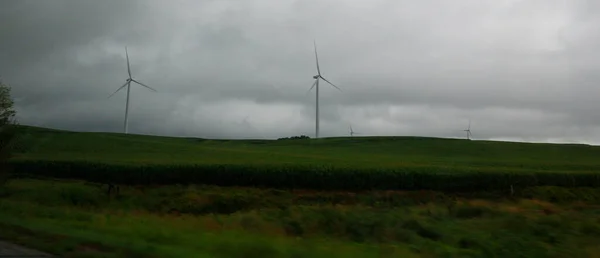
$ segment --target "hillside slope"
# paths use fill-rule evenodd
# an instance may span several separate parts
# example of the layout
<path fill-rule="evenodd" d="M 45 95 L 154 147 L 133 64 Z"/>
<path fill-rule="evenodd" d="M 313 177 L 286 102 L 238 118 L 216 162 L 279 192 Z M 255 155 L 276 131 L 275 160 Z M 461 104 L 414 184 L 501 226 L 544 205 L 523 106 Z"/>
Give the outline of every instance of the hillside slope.
<path fill-rule="evenodd" d="M 393 167 L 411 165 L 453 166 L 482 168 L 487 167 L 521 169 L 586 171 L 596 171 L 600 169 L 600 147 L 596 146 L 569 144 L 551 144 L 481 141 L 472 141 L 457 139 L 414 137 L 349 137 L 293 140 L 217 140 L 104 133 L 73 132 L 24 126 L 19 141 L 20 148 L 14 159 L 27 160 L 83 160 L 109 163 L 184 164 L 310 164 L 338 165 L 364 167 Z"/>

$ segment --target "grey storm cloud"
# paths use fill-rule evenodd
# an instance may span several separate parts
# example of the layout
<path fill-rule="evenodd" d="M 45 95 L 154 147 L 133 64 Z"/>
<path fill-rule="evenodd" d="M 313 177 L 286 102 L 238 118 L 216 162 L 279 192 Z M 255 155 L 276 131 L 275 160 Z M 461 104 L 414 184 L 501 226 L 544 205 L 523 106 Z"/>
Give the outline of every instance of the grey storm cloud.
<path fill-rule="evenodd" d="M 505 1 L 479 0 L 442 1 L 376 0 L 371 1 L 315 0 L 219 0 L 190 1 L 119 0 L 5 0 L 0 3 L 0 75 L 13 89 L 19 122 L 27 124 L 74 130 L 120 132 L 124 123 L 125 90 L 107 99 L 127 78 L 124 47 L 128 47 L 133 77 L 159 91 L 154 93 L 138 85 L 132 86 L 129 128 L 132 133 L 219 138 L 274 138 L 301 134 L 314 135 L 314 91 L 308 92 L 316 72 L 313 45 L 316 38 L 322 74 L 341 88 L 342 92 L 321 83 L 321 136 L 347 136 L 349 126 L 362 135 L 415 135 L 449 137 L 462 137 L 470 118 L 474 138 L 523 141 L 600 143 L 600 102 L 595 100 L 600 94 L 600 7 L 600 2 L 580 0 L 509 0 Z"/>

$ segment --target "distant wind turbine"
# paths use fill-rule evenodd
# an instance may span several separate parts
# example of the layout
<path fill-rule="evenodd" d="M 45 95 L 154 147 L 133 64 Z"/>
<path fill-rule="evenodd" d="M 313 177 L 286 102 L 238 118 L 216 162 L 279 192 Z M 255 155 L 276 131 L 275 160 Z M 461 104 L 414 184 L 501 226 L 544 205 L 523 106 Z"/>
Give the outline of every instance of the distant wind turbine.
<path fill-rule="evenodd" d="M 109 98 L 122 89 L 126 86 L 127 86 L 126 108 L 125 111 L 124 129 L 124 133 L 127 134 L 128 132 L 128 122 L 129 102 L 130 98 L 131 82 L 134 82 L 155 92 L 156 92 L 156 90 L 132 78 L 129 59 L 128 54 L 127 47 L 125 47 L 126 52 L 127 66 L 129 78 L 127 78 L 125 83 L 109 96 L 107 97 Z"/>
<path fill-rule="evenodd" d="M 464 130 L 467 134 L 467 139 L 470 140 L 472 136 L 470 128 L 471 126 L 471 120 L 469 120 L 468 128 L 465 130 Z"/>
<path fill-rule="evenodd" d="M 315 81 L 309 91 L 316 87 L 316 112 L 315 133 L 315 138 L 319 138 L 319 80 L 322 79 L 340 91 L 341 91 L 341 89 L 335 85 L 333 84 L 322 76 L 320 71 L 318 59 L 316 41 L 314 41 L 315 56 L 316 60 L 316 65 L 318 74 L 312 77 L 316 80 Z"/>
<path fill-rule="evenodd" d="M 361 134 L 354 131 L 353 130 L 351 124 L 349 128 L 350 130 L 350 135 L 352 138 L 354 134 Z"/>

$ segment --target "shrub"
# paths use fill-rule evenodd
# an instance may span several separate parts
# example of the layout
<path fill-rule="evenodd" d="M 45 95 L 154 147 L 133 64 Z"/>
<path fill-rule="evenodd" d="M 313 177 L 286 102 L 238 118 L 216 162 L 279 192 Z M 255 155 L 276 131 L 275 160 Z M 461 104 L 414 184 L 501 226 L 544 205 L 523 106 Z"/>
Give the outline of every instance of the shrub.
<path fill-rule="evenodd" d="M 9 177 L 9 167 L 7 162 L 10 157 L 11 151 L 11 144 L 15 137 L 16 133 L 14 125 L 16 123 L 14 118 L 16 114 L 13 108 L 14 103 L 10 94 L 11 88 L 0 80 L 0 187 L 8 181 Z"/>
<path fill-rule="evenodd" d="M 305 135 L 302 135 L 298 136 L 294 136 L 290 137 L 278 138 L 278 140 L 291 140 L 306 139 L 310 139 L 310 137 Z"/>

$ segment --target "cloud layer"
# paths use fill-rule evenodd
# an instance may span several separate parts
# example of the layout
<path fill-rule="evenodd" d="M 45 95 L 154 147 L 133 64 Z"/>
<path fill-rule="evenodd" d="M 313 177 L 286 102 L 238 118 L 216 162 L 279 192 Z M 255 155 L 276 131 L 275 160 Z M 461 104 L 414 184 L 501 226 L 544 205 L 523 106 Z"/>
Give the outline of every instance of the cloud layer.
<path fill-rule="evenodd" d="M 314 136 L 315 92 L 308 92 L 316 72 L 312 40 L 317 42 L 323 76 L 342 88 L 342 93 L 322 82 L 320 92 L 321 136 L 347 136 L 349 124 L 363 135 L 415 135 L 449 137 L 462 137 L 470 118 L 474 138 L 532 141 L 600 143 L 600 103 L 595 98 L 600 95 L 600 51 L 599 3 L 581 0 L 480 1 L 400 0 L 347 1 L 337 0 L 265 0 L 249 1 L 233 0 L 175 1 L 143 0 L 58 0 L 53 1 L 9 0 L 0 2 L 0 76 L 13 87 L 20 123 L 84 131 L 122 131 L 125 105 L 125 90 L 107 99 L 127 78 L 124 47 L 128 46 L 134 78 L 156 89 L 157 93 L 138 86 L 132 87 L 129 126 L 132 133 L 225 138 L 274 138 L 303 134 Z"/>

